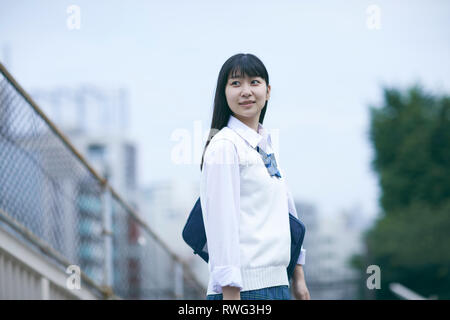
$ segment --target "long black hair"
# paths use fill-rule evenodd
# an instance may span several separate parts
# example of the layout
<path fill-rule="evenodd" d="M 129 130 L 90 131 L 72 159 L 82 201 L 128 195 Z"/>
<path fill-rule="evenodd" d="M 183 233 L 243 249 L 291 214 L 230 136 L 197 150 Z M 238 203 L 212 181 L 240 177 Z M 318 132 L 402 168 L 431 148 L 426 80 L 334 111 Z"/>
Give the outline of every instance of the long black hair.
<path fill-rule="evenodd" d="M 224 63 L 219 73 L 215 94 L 213 114 L 210 131 L 203 152 L 200 166 L 200 170 L 202 170 L 204 156 L 206 149 L 214 135 L 224 127 L 226 126 L 230 117 L 233 113 L 228 105 L 225 93 L 225 88 L 229 77 L 242 76 L 246 75 L 250 77 L 258 76 L 264 79 L 268 87 L 269 83 L 269 75 L 263 63 L 259 58 L 252 54 L 245 54 L 241 53 L 232 56 Z M 259 123 L 263 124 L 264 117 L 266 112 L 268 100 L 260 112 Z"/>

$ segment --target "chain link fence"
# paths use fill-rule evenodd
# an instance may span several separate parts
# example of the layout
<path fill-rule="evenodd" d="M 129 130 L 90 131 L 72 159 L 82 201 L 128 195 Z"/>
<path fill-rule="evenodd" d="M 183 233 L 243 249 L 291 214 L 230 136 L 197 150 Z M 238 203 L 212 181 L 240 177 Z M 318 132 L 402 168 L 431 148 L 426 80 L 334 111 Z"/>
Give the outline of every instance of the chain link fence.
<path fill-rule="evenodd" d="M 115 296 L 126 299 L 204 299 L 206 292 L 185 263 L 167 247 L 138 215 L 88 163 L 31 99 L 0 63 L 0 227 L 8 230 L 66 270 L 69 264 L 79 266 L 85 281 L 104 298 Z"/>

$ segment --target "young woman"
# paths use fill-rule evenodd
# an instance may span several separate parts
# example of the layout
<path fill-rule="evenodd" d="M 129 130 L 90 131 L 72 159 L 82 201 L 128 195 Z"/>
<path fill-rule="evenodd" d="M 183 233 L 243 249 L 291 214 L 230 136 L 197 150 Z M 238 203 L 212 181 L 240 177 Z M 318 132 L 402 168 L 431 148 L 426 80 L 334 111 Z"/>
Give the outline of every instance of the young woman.
<path fill-rule="evenodd" d="M 251 54 L 238 54 L 229 58 L 222 67 L 218 76 L 210 134 L 205 146 L 200 167 L 201 171 L 200 196 L 208 247 L 210 276 L 207 294 L 207 300 L 236 299 L 250 300 L 269 299 L 290 299 L 289 283 L 286 270 L 290 260 L 290 238 L 289 213 L 297 215 L 292 197 L 285 182 L 284 173 L 275 161 L 270 162 L 270 157 L 274 157 L 270 135 L 262 125 L 266 111 L 271 89 L 267 71 L 261 60 Z M 293 292 L 296 299 L 309 299 L 309 295 L 302 267 L 305 260 L 305 251 L 303 247 L 293 275 Z"/>

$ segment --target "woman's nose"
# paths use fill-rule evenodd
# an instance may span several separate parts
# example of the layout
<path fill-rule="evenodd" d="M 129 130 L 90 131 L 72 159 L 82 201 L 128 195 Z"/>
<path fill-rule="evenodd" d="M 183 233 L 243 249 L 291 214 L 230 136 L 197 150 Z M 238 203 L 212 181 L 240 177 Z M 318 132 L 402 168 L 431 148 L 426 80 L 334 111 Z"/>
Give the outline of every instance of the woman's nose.
<path fill-rule="evenodd" d="M 242 88 L 241 95 L 244 96 L 248 96 L 252 94 L 249 86 L 245 85 L 243 85 Z"/>

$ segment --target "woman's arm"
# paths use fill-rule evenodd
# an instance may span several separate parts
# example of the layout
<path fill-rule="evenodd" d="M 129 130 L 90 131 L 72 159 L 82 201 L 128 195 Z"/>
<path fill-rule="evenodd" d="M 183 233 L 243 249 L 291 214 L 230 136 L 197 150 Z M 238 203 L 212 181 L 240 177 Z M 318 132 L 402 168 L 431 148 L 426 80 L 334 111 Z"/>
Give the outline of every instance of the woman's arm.
<path fill-rule="evenodd" d="M 201 202 L 208 248 L 212 287 L 214 292 L 221 293 L 223 287 L 234 287 L 242 290 L 242 280 L 240 266 L 239 230 L 240 218 L 240 179 L 239 160 L 234 144 L 228 140 L 222 139 L 211 143 L 205 153 L 201 182 Z"/>
<path fill-rule="evenodd" d="M 306 282 L 302 265 L 298 264 L 297 264 L 294 270 L 293 279 L 293 289 L 294 297 L 298 300 L 310 300 L 310 296 L 309 291 L 306 285 Z"/>
<path fill-rule="evenodd" d="M 222 286 L 223 296 L 223 300 L 240 300 L 240 288 L 236 287 L 228 286 L 224 286 L 223 288 Z"/>

